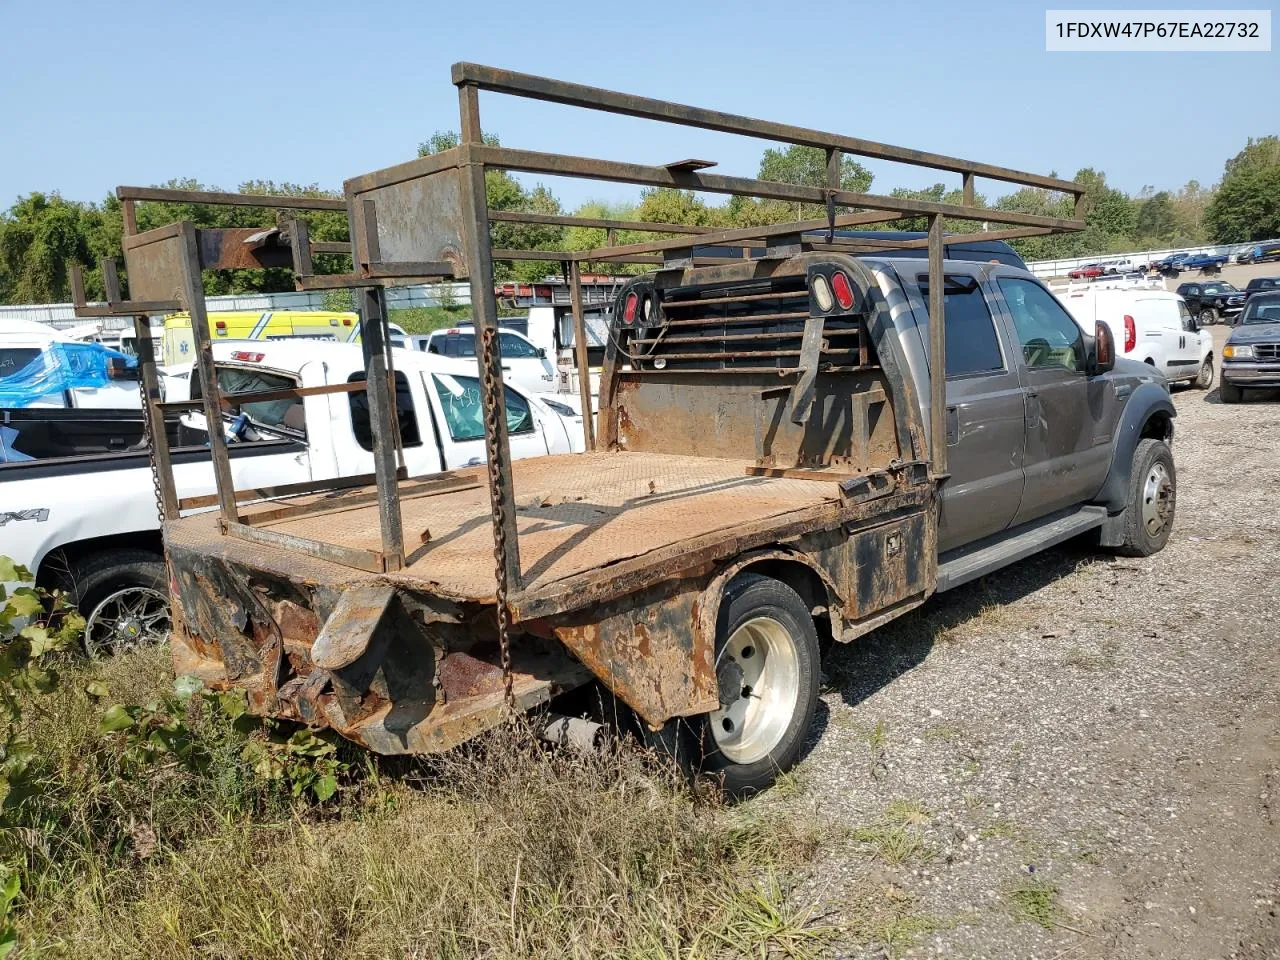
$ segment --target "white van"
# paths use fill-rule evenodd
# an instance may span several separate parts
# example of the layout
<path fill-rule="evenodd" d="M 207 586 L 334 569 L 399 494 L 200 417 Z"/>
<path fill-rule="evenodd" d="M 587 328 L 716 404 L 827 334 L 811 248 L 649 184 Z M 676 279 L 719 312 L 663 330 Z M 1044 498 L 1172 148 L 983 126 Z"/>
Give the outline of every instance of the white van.
<path fill-rule="evenodd" d="M 1127 288 L 1077 287 L 1056 293 L 1059 299 L 1084 330 L 1092 331 L 1096 322 L 1105 322 L 1110 329 L 1119 355 L 1146 363 L 1156 368 L 1170 381 L 1191 382 L 1196 388 L 1207 389 L 1213 384 L 1213 341 L 1210 332 L 1201 330 L 1180 296 L 1163 289 L 1136 286 Z"/>

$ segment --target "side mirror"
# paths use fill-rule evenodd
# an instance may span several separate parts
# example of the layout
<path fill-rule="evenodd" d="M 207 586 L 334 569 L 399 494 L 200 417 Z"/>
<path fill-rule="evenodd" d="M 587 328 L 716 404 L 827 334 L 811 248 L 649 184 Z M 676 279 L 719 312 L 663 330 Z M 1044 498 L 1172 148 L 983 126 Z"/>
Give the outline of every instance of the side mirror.
<path fill-rule="evenodd" d="M 537 355 L 539 359 L 545 359 L 547 355 L 545 348 L 537 348 Z"/>
<path fill-rule="evenodd" d="M 1090 366 L 1090 374 L 1099 374 L 1111 371 L 1114 367 L 1115 355 L 1114 339 L 1109 326 L 1099 321 L 1095 327 L 1095 332 L 1093 350 L 1093 361 Z"/>

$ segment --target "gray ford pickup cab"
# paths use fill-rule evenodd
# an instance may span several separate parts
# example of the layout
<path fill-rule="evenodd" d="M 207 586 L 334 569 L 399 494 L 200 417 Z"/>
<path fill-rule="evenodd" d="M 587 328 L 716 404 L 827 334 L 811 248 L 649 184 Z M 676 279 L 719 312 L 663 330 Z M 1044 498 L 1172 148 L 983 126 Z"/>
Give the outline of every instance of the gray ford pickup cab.
<path fill-rule="evenodd" d="M 940 489 L 938 591 L 951 588 L 1088 530 L 1100 527 L 1102 545 L 1146 556 L 1161 549 L 1170 535 L 1176 502 L 1176 474 L 1170 449 L 1175 411 L 1163 378 L 1149 366 L 1120 358 L 1107 370 L 1092 370 L 1093 336 L 1083 331 L 1046 287 L 1027 271 L 1006 264 L 945 260 L 945 299 L 947 384 L 946 429 L 949 474 Z M 922 405 L 926 430 L 932 430 L 928 407 L 929 356 L 927 263 L 918 259 L 864 259 L 885 298 Z"/>

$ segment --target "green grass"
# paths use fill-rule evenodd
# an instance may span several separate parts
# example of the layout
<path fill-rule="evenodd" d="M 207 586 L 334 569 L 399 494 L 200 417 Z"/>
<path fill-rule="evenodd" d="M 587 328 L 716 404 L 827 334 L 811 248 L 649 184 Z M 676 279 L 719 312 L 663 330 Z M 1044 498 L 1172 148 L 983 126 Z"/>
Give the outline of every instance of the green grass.
<path fill-rule="evenodd" d="M 864 894 L 852 908 L 849 929 L 851 937 L 858 943 L 879 948 L 877 955 L 897 958 L 918 945 L 923 938 L 942 930 L 953 929 L 968 918 L 960 916 L 944 917 L 917 911 L 915 897 L 900 887 L 891 884 L 870 895 Z"/>
<path fill-rule="evenodd" d="M 243 960 L 360 957 L 613 958 L 816 957 L 829 955 L 830 932 L 815 922 L 813 904 L 794 895 L 791 878 L 814 855 L 819 834 L 791 813 L 785 821 L 751 805 L 729 807 L 627 749 L 587 757 L 543 748 L 515 728 L 505 728 L 464 749 L 427 761 L 374 762 L 351 746 L 340 752 L 356 769 L 328 804 L 309 803 L 256 773 L 227 724 L 193 706 L 184 720 L 207 751 L 207 763 L 196 772 L 168 762 L 131 767 L 118 736 L 97 731 L 107 702 L 147 703 L 174 683 L 164 651 L 151 651 L 99 665 L 73 664 L 29 730 L 44 790 L 9 813 L 8 829 L 0 829 L 0 857 L 23 871 L 16 919 L 25 955 L 143 958 L 237 957 Z M 89 682 L 106 684 L 111 696 L 97 700 L 85 691 Z"/>
<path fill-rule="evenodd" d="M 405 308 L 388 310 L 389 321 L 402 327 L 408 334 L 426 334 L 438 329 L 450 327 L 460 322 L 471 318 L 471 308 L 469 304 L 462 305 Z"/>
<path fill-rule="evenodd" d="M 930 811 L 920 802 L 915 800 L 900 798 L 891 802 L 885 812 L 885 818 L 888 822 L 899 825 L 922 825 L 928 822 L 931 816 Z"/>
<path fill-rule="evenodd" d="M 1031 880 L 1005 889 L 1005 898 L 1016 920 L 1034 923 L 1051 930 L 1064 915 L 1059 899 L 1059 891 L 1056 885 L 1042 880 Z"/>
<path fill-rule="evenodd" d="M 934 851 L 914 829 L 882 823 L 853 829 L 851 838 L 860 845 L 864 854 L 871 859 L 893 866 L 909 864 L 926 864 L 934 860 Z"/>
<path fill-rule="evenodd" d="M 884 751 L 887 742 L 888 730 L 886 722 L 882 719 L 876 721 L 874 726 L 867 736 L 868 743 L 873 753 L 880 753 Z"/>

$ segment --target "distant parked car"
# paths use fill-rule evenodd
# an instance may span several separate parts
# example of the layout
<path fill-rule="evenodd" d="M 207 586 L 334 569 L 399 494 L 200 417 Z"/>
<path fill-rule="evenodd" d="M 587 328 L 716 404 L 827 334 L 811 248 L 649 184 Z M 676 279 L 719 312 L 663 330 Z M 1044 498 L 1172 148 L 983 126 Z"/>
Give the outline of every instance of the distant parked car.
<path fill-rule="evenodd" d="M 1076 268 L 1068 272 L 1068 277 L 1072 279 L 1085 279 L 1097 277 L 1103 275 L 1104 271 L 1102 265 L 1097 263 L 1091 263 Z"/>
<path fill-rule="evenodd" d="M 1153 266 L 1162 273 L 1177 273 L 1184 261 L 1191 256 L 1189 253 L 1182 252 L 1168 255 Z"/>
<path fill-rule="evenodd" d="M 1250 297 L 1239 324 L 1224 346 L 1221 370 L 1220 397 L 1223 403 L 1239 403 L 1243 398 L 1244 388 L 1280 387 L 1280 290 L 1258 292 Z"/>
<path fill-rule="evenodd" d="M 1247 296 L 1262 291 L 1276 289 L 1280 288 L 1280 277 L 1255 277 L 1249 281 L 1244 291 Z"/>
<path fill-rule="evenodd" d="M 1273 260 L 1280 260 L 1280 241 L 1273 241 L 1255 245 L 1237 256 L 1237 261 L 1241 263 L 1255 263 Z"/>
<path fill-rule="evenodd" d="M 1204 272 L 1218 272 L 1229 258 L 1223 254 L 1195 254 L 1183 261 L 1179 269 L 1186 270 L 1198 269 Z"/>
<path fill-rule="evenodd" d="M 1191 282 L 1180 284 L 1176 291 L 1186 301 L 1188 308 L 1201 325 L 1211 325 L 1223 319 L 1231 323 L 1243 308 L 1247 295 L 1228 282 L 1218 281 L 1210 282 Z"/>
<path fill-rule="evenodd" d="M 1100 265 L 1103 269 L 1104 275 L 1119 275 L 1133 272 L 1141 268 L 1134 259 L 1126 257 L 1103 261 Z"/>

